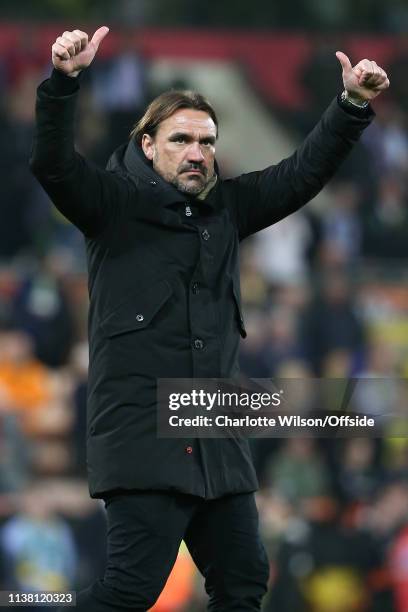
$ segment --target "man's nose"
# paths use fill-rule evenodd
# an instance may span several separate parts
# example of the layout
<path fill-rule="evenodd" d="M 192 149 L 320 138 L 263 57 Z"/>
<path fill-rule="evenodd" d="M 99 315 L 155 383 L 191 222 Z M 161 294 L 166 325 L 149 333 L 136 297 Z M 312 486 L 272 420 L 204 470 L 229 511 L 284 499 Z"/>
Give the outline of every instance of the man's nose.
<path fill-rule="evenodd" d="M 197 142 L 195 142 L 190 145 L 187 153 L 188 161 L 193 162 L 202 162 L 205 158 L 202 151 L 200 144 Z"/>

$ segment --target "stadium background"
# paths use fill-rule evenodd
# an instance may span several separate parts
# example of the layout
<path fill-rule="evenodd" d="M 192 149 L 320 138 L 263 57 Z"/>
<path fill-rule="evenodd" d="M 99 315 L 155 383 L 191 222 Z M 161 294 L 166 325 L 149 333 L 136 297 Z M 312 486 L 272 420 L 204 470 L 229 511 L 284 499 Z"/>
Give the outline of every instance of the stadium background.
<path fill-rule="evenodd" d="M 0 118 L 0 589 L 80 589 L 101 574 L 104 565 L 105 531 L 103 504 L 89 499 L 85 477 L 85 407 L 87 364 L 86 322 L 88 301 L 82 236 L 56 212 L 28 169 L 36 86 L 50 74 L 50 46 L 60 32 L 78 27 L 90 33 L 102 24 L 112 29 L 82 81 L 77 127 L 77 149 L 103 166 L 111 150 L 127 138 L 128 131 L 150 99 L 168 87 L 196 87 L 209 97 L 219 114 L 221 133 L 217 156 L 224 176 L 264 167 L 291 153 L 341 87 L 341 71 L 333 52 L 343 49 L 354 63 L 365 57 L 375 59 L 389 74 L 392 88 L 375 101 L 376 120 L 328 187 L 306 208 L 243 244 L 241 281 L 248 338 L 242 342 L 241 365 L 246 375 L 256 377 L 373 377 L 393 379 L 383 399 L 362 393 L 357 407 L 362 413 L 395 405 L 407 407 L 405 382 L 408 372 L 408 128 L 407 124 L 408 6 L 404 0 L 317 0 L 198 3 L 157 0 L 52 0 L 15 2 L 2 0 L 0 12 L 0 82 L 2 90 Z M 252 440 L 261 487 L 258 500 L 262 530 L 271 562 L 270 588 L 263 610 L 286 612 L 408 612 L 408 442 L 385 426 L 381 438 Z M 183 546 L 174 571 L 154 611 L 205 611 L 203 584 Z"/>

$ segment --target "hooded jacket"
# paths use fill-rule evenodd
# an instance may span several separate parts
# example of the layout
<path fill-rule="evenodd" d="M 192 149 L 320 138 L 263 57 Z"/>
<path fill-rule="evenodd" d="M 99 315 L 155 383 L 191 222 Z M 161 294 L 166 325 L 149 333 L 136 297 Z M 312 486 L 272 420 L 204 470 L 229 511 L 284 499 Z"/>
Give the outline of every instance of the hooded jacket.
<path fill-rule="evenodd" d="M 173 439 L 156 437 L 156 387 L 158 378 L 233 378 L 237 376 L 239 339 L 246 336 L 241 309 L 238 258 L 240 241 L 294 212 L 317 194 L 339 166 L 374 115 L 371 109 L 351 112 L 342 107 L 338 98 L 334 99 L 315 128 L 293 155 L 276 165 L 231 179 L 218 179 L 204 200 L 183 194 L 157 174 L 133 139 L 116 150 L 104 171 L 85 160 L 74 148 L 74 115 L 80 82 L 54 70 L 51 77 L 40 85 L 37 93 L 35 134 L 30 164 L 32 170 L 58 209 L 84 233 L 87 251 L 90 305 L 89 312 L 89 335 L 90 353 L 87 418 L 87 467 L 91 497 L 100 497 L 115 490 L 176 490 L 210 500 L 227 494 L 255 491 L 258 485 L 247 440 L 233 438 Z"/>

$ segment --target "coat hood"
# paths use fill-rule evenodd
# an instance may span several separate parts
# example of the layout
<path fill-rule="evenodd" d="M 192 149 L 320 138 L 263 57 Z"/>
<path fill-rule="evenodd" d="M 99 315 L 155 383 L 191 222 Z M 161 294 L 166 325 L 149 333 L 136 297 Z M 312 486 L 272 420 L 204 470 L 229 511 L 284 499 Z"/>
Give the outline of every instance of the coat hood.
<path fill-rule="evenodd" d="M 186 196 L 179 191 L 172 185 L 163 179 L 153 168 L 152 164 L 146 157 L 141 147 L 133 139 L 126 143 L 120 145 L 114 152 L 109 159 L 106 168 L 109 171 L 124 175 L 137 185 L 140 180 L 151 185 L 155 185 L 167 193 L 172 193 L 179 200 L 181 194 L 184 200 Z M 195 199 L 204 200 L 217 182 L 219 170 L 217 162 L 214 162 L 215 172 L 213 180 L 210 181 L 203 193 L 198 195 Z"/>

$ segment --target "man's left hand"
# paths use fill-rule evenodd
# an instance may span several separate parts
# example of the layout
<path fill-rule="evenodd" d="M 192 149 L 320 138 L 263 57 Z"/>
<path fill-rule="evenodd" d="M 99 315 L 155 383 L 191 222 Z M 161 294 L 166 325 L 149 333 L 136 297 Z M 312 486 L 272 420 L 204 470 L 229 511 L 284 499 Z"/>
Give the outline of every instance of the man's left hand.
<path fill-rule="evenodd" d="M 374 62 L 367 59 L 363 59 L 353 67 L 348 57 L 343 52 L 337 51 L 336 55 L 342 67 L 342 74 L 344 86 L 351 99 L 363 102 L 372 100 L 384 90 L 388 88 L 390 83 L 385 71 Z"/>

